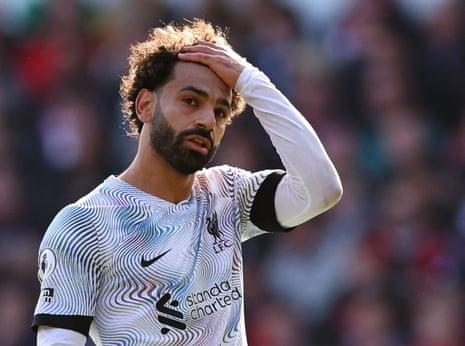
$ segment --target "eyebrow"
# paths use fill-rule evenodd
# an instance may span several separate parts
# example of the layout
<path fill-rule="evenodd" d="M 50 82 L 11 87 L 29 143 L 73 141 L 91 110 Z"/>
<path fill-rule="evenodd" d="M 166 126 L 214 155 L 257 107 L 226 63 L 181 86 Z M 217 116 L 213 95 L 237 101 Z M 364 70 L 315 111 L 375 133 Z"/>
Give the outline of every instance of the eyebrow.
<path fill-rule="evenodd" d="M 195 93 L 204 98 L 208 98 L 209 96 L 209 94 L 205 91 L 196 87 L 192 86 L 188 86 L 181 88 L 179 91 L 179 93 L 187 91 L 190 91 Z M 232 107 L 229 101 L 225 98 L 219 98 L 216 102 L 226 107 L 230 110 L 232 109 Z"/>

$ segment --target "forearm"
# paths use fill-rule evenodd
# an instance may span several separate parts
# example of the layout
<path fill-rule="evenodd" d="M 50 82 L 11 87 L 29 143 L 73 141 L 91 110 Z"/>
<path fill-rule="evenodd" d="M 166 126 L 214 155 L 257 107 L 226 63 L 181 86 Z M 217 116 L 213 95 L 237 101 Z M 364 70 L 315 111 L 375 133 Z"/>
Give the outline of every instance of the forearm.
<path fill-rule="evenodd" d="M 284 226 L 293 227 L 325 211 L 334 205 L 340 198 L 342 189 L 339 177 L 323 146 L 314 130 L 305 118 L 269 80 L 264 74 L 254 67 L 247 67 L 240 76 L 235 88 L 253 109 L 256 116 L 269 136 L 282 161 L 287 173 L 278 186 L 275 198 L 275 204 L 278 221 Z"/>
<path fill-rule="evenodd" d="M 44 326 L 39 326 L 37 334 L 37 346 L 84 346 L 86 342 L 86 337 L 82 334 L 71 330 L 52 327 Z"/>

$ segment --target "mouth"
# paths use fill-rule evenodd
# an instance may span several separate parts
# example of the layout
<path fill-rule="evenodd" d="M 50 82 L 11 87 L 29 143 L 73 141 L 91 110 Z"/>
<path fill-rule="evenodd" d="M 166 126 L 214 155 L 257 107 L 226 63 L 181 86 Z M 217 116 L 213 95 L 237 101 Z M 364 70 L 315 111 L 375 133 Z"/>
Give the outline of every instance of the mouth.
<path fill-rule="evenodd" d="M 190 149 L 201 153 L 205 155 L 208 154 L 211 148 L 211 142 L 209 139 L 202 136 L 196 135 L 190 135 L 185 138 L 185 145 Z"/>

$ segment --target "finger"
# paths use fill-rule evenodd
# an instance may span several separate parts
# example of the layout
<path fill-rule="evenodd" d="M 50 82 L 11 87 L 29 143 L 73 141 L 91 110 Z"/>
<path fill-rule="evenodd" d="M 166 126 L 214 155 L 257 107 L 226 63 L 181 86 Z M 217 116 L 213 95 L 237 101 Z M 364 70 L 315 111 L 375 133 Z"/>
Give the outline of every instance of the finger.
<path fill-rule="evenodd" d="M 204 43 L 200 43 L 195 45 L 189 46 L 187 46 L 181 49 L 182 54 L 183 53 L 188 52 L 200 52 L 212 54 L 221 54 L 225 55 L 227 51 L 223 48 L 219 46 L 215 45 L 209 45 Z"/>
<path fill-rule="evenodd" d="M 216 44 L 204 41 L 200 41 L 198 44 L 186 47 L 181 50 L 181 53 L 192 53 L 199 52 L 207 54 L 214 56 L 222 56 L 233 60 L 245 67 L 248 63 L 245 58 L 241 56 L 230 47 Z"/>
<path fill-rule="evenodd" d="M 178 58 L 183 61 L 187 61 L 198 62 L 209 66 L 219 64 L 226 64 L 228 59 L 226 56 L 222 55 L 212 54 L 211 52 L 197 51 L 186 51 L 178 53 Z"/>
<path fill-rule="evenodd" d="M 222 50 L 223 50 L 227 47 L 224 45 L 215 43 L 207 41 L 202 41 L 204 40 L 200 41 L 199 41 L 195 44 L 192 46 L 200 46 L 209 47 L 213 49 Z"/>

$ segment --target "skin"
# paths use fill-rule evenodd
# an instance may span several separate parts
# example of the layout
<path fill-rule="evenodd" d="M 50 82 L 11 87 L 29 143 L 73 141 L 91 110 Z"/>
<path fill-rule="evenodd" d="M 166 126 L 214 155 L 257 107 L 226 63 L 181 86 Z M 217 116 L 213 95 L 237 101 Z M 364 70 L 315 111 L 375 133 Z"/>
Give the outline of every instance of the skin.
<path fill-rule="evenodd" d="M 160 107 L 166 120 L 177 134 L 184 131 L 201 128 L 209 132 L 213 144 L 217 147 L 221 142 L 231 112 L 230 107 L 233 89 L 241 72 L 244 68 L 244 62 L 231 50 L 209 43 L 201 42 L 194 46 L 187 47 L 178 55 L 180 60 L 174 68 L 173 78 L 169 81 L 157 92 L 144 89 L 140 91 L 136 100 L 136 107 L 137 115 L 144 125 L 140 134 L 138 149 L 133 161 L 129 166 L 120 176 L 122 180 L 146 192 L 173 203 L 178 203 L 188 198 L 191 193 L 195 173 L 185 174 L 180 172 L 171 166 L 154 148 L 151 142 L 150 134 L 156 107 Z M 212 144 L 202 136 L 196 135 L 188 135 L 182 142 L 183 148 L 206 156 Z"/>

